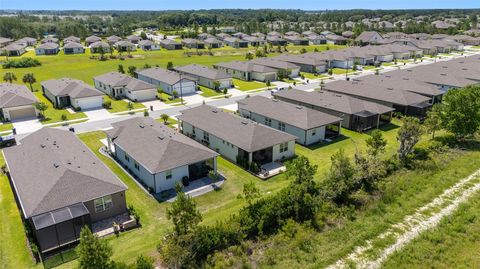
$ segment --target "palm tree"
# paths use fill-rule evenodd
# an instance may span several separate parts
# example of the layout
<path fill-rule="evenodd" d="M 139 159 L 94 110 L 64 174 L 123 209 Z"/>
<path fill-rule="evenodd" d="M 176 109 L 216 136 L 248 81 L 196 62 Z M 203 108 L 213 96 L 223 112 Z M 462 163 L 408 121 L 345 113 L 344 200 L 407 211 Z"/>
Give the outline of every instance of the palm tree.
<path fill-rule="evenodd" d="M 14 73 L 10 72 L 8 72 L 4 74 L 3 79 L 6 82 L 12 83 L 13 81 L 17 81 L 17 78 Z"/>
<path fill-rule="evenodd" d="M 27 73 L 23 76 L 22 80 L 24 83 L 28 83 L 30 86 L 30 88 L 32 92 L 34 91 L 33 88 L 32 84 L 35 83 L 36 83 L 36 78 L 35 78 L 33 73 Z"/>
<path fill-rule="evenodd" d="M 43 118 L 45 117 L 44 112 L 45 111 L 48 109 L 48 105 L 42 102 L 36 102 L 34 105 L 37 110 L 40 111 L 39 114 L 40 117 Z"/>
<path fill-rule="evenodd" d="M 167 114 L 161 114 L 160 118 L 161 116 L 161 118 L 164 122 L 164 124 L 167 124 L 169 117 Z"/>

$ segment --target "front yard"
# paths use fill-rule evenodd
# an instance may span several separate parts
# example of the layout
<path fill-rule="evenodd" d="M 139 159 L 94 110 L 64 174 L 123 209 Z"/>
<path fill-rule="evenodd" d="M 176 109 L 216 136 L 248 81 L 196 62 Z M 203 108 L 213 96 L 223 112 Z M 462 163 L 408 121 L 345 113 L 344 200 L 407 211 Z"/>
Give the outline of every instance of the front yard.
<path fill-rule="evenodd" d="M 180 101 L 182 100 L 178 97 L 176 98 L 172 98 L 174 97 L 170 95 L 165 93 L 159 93 L 161 94 L 157 94 L 158 98 L 163 102 L 167 104 L 178 103 L 182 102 Z"/>
<path fill-rule="evenodd" d="M 83 112 L 79 112 L 71 113 L 65 109 L 58 109 L 54 108 L 53 104 L 45 97 L 41 91 L 36 91 L 34 93 L 38 100 L 48 105 L 48 106 L 47 110 L 43 112 L 45 119 L 41 120 L 42 125 L 43 124 L 48 124 L 58 122 L 63 122 L 62 117 L 62 115 L 66 115 L 68 120 L 87 118 L 87 117 Z"/>
<path fill-rule="evenodd" d="M 203 92 L 202 93 L 201 96 L 206 97 L 211 97 L 223 95 L 223 90 L 217 91 L 214 90 L 203 86 L 198 85 L 199 90 Z"/>
<path fill-rule="evenodd" d="M 256 81 L 245 81 L 233 78 L 233 84 L 238 90 L 245 91 L 255 90 L 257 89 L 266 88 L 267 86 L 265 83 Z"/>
<path fill-rule="evenodd" d="M 329 77 L 327 74 L 316 74 L 304 72 L 302 72 L 301 75 L 303 75 L 305 78 L 310 79 L 325 79 Z"/>
<path fill-rule="evenodd" d="M 0 132 L 3 132 L 12 130 L 13 126 L 13 124 L 8 122 L 1 124 L 0 125 Z"/>
<path fill-rule="evenodd" d="M 126 99 L 122 99 L 118 100 L 110 97 L 111 96 L 104 96 L 104 102 L 106 101 L 110 101 L 111 103 L 111 108 L 106 110 L 111 113 L 126 112 L 130 110 L 128 106 L 129 102 L 133 104 L 133 108 L 131 110 L 133 110 L 145 108 L 146 107 L 142 104 L 137 102 L 131 102 L 130 100 Z"/>
<path fill-rule="evenodd" d="M 349 74 L 354 74 L 358 73 L 358 72 L 351 69 L 346 70 L 348 69 L 336 68 L 332 68 L 334 69 L 331 69 L 333 73 L 333 74 L 338 75 L 345 75 L 346 73 Z"/>

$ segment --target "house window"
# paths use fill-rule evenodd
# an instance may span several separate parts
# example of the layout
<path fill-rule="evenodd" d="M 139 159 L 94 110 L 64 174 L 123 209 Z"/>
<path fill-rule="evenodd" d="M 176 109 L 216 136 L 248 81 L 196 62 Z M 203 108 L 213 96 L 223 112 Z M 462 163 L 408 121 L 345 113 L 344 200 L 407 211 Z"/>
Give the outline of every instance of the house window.
<path fill-rule="evenodd" d="M 282 153 L 288 151 L 288 142 L 284 143 L 281 143 L 280 146 L 280 153 Z"/>
<path fill-rule="evenodd" d="M 134 166 L 138 171 L 139 169 L 139 165 L 136 161 L 134 164 Z"/>
<path fill-rule="evenodd" d="M 313 136 L 317 135 L 316 134 L 316 129 L 313 129 L 312 133 L 310 134 Z"/>
<path fill-rule="evenodd" d="M 171 179 L 172 177 L 172 170 L 169 170 L 165 172 L 166 176 L 166 179 Z"/>
<path fill-rule="evenodd" d="M 97 199 L 94 200 L 95 211 L 96 213 L 100 212 L 105 211 L 113 207 L 113 203 L 111 195 L 110 195 Z"/>
<path fill-rule="evenodd" d="M 124 157 L 127 162 L 131 161 L 130 160 L 130 158 L 129 157 L 125 152 Z"/>
<path fill-rule="evenodd" d="M 209 142 L 209 133 L 205 132 L 203 134 L 203 140 L 207 142 Z"/>
<path fill-rule="evenodd" d="M 285 131 L 285 123 L 281 122 L 279 122 L 278 125 L 278 129 L 282 131 Z"/>
<path fill-rule="evenodd" d="M 265 125 L 270 126 L 271 126 L 271 119 L 269 118 L 265 118 Z"/>

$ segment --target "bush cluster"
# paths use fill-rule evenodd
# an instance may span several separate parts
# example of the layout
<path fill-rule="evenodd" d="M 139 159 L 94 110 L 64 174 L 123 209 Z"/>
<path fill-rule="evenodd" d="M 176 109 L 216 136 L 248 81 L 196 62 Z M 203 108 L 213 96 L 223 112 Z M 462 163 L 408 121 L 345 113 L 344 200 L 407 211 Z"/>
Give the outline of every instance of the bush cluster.
<path fill-rule="evenodd" d="M 41 64 L 41 62 L 39 60 L 28 57 L 24 57 L 24 58 L 9 60 L 8 60 L 3 64 L 3 68 L 5 69 L 14 68 L 24 68 L 40 66 Z"/>

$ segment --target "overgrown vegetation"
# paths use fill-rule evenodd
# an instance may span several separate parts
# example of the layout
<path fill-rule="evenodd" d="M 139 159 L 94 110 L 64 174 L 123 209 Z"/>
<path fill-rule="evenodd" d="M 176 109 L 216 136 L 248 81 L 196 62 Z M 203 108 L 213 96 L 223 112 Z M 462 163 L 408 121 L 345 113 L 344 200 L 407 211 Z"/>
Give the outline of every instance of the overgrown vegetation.
<path fill-rule="evenodd" d="M 15 68 L 19 68 L 36 67 L 41 65 L 41 62 L 37 59 L 32 58 L 28 57 L 23 57 L 19 59 L 10 59 L 5 61 L 2 66 L 4 69 Z"/>

